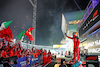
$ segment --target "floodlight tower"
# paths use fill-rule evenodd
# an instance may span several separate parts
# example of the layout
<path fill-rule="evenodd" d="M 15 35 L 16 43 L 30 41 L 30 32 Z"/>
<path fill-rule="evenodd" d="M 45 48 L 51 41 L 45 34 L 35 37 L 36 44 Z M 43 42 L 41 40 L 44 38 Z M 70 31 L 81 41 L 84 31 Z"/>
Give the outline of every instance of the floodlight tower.
<path fill-rule="evenodd" d="M 36 31 L 36 18 L 37 6 L 37 0 L 29 0 L 33 7 L 33 22 L 32 27 L 34 27 L 33 31 L 32 29 L 32 34 L 34 41 L 32 41 L 32 45 L 35 45 L 35 41 Z"/>

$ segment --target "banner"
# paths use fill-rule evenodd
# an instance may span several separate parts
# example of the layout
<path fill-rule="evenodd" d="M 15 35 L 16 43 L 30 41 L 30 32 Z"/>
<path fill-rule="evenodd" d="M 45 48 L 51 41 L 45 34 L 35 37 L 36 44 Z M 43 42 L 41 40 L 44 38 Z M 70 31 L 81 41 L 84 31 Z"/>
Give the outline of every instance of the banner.
<path fill-rule="evenodd" d="M 39 57 L 35 58 L 37 57 L 33 58 L 32 54 L 31 56 L 31 65 L 33 65 L 39 62 Z"/>
<path fill-rule="evenodd" d="M 27 60 L 26 62 L 27 58 L 28 57 L 18 58 L 17 61 L 16 67 L 28 67 L 37 63 L 39 63 L 39 56 L 36 58 L 37 57 L 33 58 L 32 54 L 30 57 L 30 64 L 27 65 Z"/>
<path fill-rule="evenodd" d="M 100 1 L 98 4 L 94 9 L 86 20 L 83 24 L 79 30 L 79 36 L 83 35 L 83 34 L 91 28 L 94 24 L 99 23 L 98 21 L 100 20 Z M 100 25 L 97 26 L 100 27 Z"/>
<path fill-rule="evenodd" d="M 26 61 L 27 57 L 22 57 L 24 58 L 18 58 L 17 62 L 16 67 L 26 67 L 27 65 Z"/>
<path fill-rule="evenodd" d="M 62 22 L 61 29 L 63 33 L 64 36 L 67 31 L 67 35 L 68 33 L 68 28 L 69 30 L 68 24 L 66 20 L 64 15 L 62 13 Z"/>

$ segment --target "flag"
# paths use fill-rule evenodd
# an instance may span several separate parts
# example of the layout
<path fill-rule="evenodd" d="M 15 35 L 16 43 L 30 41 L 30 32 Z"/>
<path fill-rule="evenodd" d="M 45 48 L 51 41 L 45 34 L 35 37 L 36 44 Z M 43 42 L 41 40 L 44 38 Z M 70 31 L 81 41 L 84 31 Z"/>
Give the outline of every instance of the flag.
<path fill-rule="evenodd" d="M 1 28 L 0 26 L 0 31 L 3 30 L 2 26 Z"/>
<path fill-rule="evenodd" d="M 33 27 L 32 27 L 27 30 L 28 32 L 33 30 L 35 28 Z"/>
<path fill-rule="evenodd" d="M 24 29 L 18 36 L 19 40 L 21 40 L 21 39 L 24 35 L 25 31 Z"/>
<path fill-rule="evenodd" d="M 29 28 L 25 33 L 24 35 L 28 36 L 29 40 L 32 41 L 33 41 L 33 38 L 31 33 L 32 29 L 35 29 L 33 28 Z"/>
<path fill-rule="evenodd" d="M 1 38 L 5 38 L 6 40 L 11 42 L 13 38 L 13 35 L 11 30 L 10 27 L 6 27 L 8 28 L 2 30 L 1 32 L 0 30 L 0 36 Z"/>
<path fill-rule="evenodd" d="M 22 36 L 21 41 L 22 42 L 24 38 L 24 36 Z"/>
<path fill-rule="evenodd" d="M 33 41 L 33 37 L 30 31 L 28 37 L 30 41 Z"/>
<path fill-rule="evenodd" d="M 28 29 L 30 30 L 31 31 L 35 28 L 33 27 Z"/>
<path fill-rule="evenodd" d="M 3 22 L 1 25 L 1 27 L 5 29 L 9 26 L 12 21 L 7 21 L 9 22 Z"/>

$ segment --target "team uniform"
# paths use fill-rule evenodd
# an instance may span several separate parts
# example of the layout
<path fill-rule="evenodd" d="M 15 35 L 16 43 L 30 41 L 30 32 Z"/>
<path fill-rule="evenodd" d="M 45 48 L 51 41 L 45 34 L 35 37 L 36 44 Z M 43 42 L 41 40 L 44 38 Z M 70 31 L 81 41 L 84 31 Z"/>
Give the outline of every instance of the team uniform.
<path fill-rule="evenodd" d="M 80 60 L 79 51 L 79 47 L 80 41 L 78 37 L 74 34 L 73 37 L 66 36 L 69 37 L 67 38 L 73 39 L 74 45 L 74 51 L 73 49 L 74 55 L 74 63 L 76 60 L 76 55 L 77 53 L 78 61 Z"/>

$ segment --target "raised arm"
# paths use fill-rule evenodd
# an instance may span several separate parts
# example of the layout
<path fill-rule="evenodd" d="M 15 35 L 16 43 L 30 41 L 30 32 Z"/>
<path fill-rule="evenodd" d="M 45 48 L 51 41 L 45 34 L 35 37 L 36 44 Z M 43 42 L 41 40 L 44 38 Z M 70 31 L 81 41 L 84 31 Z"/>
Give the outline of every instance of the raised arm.
<path fill-rule="evenodd" d="M 74 39 L 72 37 L 66 36 L 67 37 L 71 39 Z"/>
<path fill-rule="evenodd" d="M 65 36 L 71 39 L 74 39 L 71 37 L 67 36 L 66 32 L 65 35 Z"/>

